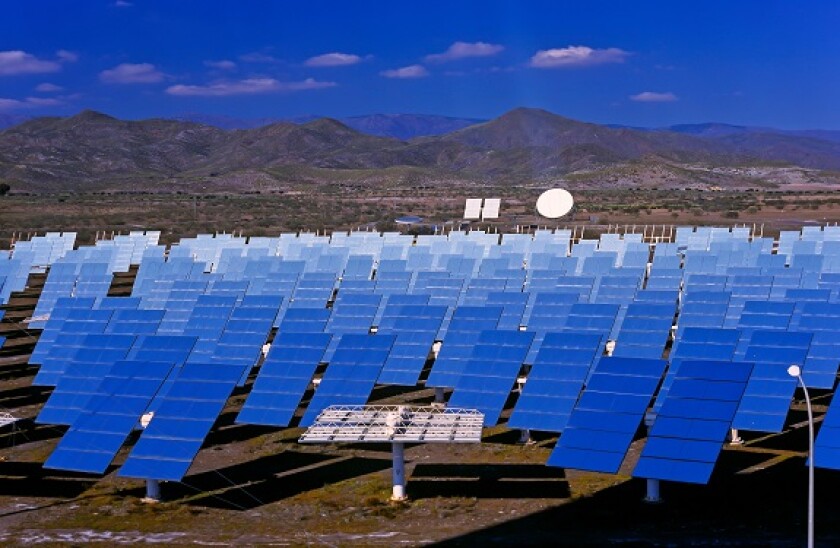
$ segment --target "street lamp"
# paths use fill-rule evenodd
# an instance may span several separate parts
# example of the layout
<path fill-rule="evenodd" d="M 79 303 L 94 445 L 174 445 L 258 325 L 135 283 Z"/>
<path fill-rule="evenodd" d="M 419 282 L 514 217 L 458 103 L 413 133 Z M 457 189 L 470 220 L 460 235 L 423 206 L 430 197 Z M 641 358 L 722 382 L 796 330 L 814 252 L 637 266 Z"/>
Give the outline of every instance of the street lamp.
<path fill-rule="evenodd" d="M 808 534 L 807 544 L 808 548 L 813 548 L 814 544 L 814 426 L 812 410 L 810 398 L 807 388 L 801 375 L 801 367 L 793 363 L 787 370 L 789 375 L 797 379 L 804 392 L 807 412 L 808 416 L 809 434 L 808 473 L 809 471 L 808 492 Z"/>

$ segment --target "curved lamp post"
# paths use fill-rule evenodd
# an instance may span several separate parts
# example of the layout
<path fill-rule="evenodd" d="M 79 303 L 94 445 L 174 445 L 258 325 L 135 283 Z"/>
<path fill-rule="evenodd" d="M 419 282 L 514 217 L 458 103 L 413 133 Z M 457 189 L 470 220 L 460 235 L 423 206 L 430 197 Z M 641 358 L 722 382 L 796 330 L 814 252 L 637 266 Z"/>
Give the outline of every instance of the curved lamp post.
<path fill-rule="evenodd" d="M 789 375 L 797 379 L 804 392 L 807 412 L 808 416 L 809 434 L 808 473 L 809 473 L 808 484 L 808 520 L 807 543 L 808 548 L 813 548 L 814 544 L 814 426 L 811 402 L 808 390 L 801 375 L 801 367 L 793 363 L 787 370 Z"/>

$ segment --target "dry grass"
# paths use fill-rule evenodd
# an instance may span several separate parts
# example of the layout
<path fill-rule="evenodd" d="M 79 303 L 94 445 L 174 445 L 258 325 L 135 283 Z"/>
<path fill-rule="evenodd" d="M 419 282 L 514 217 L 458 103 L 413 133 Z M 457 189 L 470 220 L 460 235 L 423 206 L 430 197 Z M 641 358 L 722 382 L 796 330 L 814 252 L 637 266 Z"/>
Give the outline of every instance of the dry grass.
<path fill-rule="evenodd" d="M 419 214 L 429 225 L 460 224 L 465 196 L 499 196 L 503 199 L 502 219 L 483 226 L 505 231 L 515 230 L 516 226 L 549 226 L 578 224 L 585 226 L 628 225 L 765 223 L 776 227 L 799 226 L 805 223 L 828 223 L 840 221 L 840 199 L 831 191 L 782 193 L 774 192 L 725 192 L 645 190 L 575 190 L 577 205 L 575 214 L 556 223 L 535 217 L 534 202 L 543 188 L 489 187 L 467 191 L 449 187 L 423 189 L 398 187 L 375 190 L 326 184 L 315 187 L 302 186 L 283 193 L 246 194 L 89 194 L 41 196 L 11 196 L 0 199 L 0 247 L 5 247 L 14 233 L 33 234 L 51 230 L 78 231 L 80 242 L 91 244 L 98 234 L 143 229 L 161 229 L 163 242 L 170 242 L 199 233 L 223 232 L 259 236 L 302 230 L 345 230 L 366 227 L 395 230 L 394 219 L 405 214 Z"/>

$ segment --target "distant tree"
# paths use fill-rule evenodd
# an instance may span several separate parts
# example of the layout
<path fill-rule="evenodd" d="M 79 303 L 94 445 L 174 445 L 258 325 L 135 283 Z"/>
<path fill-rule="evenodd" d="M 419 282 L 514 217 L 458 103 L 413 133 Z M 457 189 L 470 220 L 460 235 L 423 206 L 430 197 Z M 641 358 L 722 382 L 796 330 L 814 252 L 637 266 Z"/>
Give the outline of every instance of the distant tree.
<path fill-rule="evenodd" d="M 11 189 L 10 185 L 6 183 L 0 183 L 0 196 L 4 196 L 8 194 Z"/>

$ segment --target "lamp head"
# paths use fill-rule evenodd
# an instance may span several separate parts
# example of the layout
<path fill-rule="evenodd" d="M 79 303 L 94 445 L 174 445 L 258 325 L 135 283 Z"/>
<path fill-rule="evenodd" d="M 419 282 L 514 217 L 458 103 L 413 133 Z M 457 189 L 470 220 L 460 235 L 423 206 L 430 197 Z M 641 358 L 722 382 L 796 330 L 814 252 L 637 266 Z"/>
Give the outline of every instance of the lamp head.
<path fill-rule="evenodd" d="M 801 374 L 801 369 L 799 365 L 793 364 L 788 367 L 787 371 L 790 376 L 795 378 L 800 376 Z"/>

